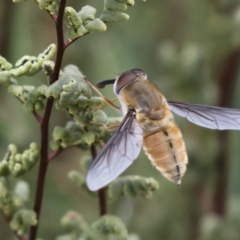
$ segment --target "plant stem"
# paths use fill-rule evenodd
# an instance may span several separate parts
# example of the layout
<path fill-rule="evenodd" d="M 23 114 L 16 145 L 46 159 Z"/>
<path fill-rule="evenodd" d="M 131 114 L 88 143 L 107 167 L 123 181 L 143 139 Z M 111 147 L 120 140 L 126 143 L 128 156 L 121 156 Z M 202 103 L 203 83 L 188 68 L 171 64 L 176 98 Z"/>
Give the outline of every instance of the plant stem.
<path fill-rule="evenodd" d="M 48 157 L 48 162 L 50 162 L 52 160 L 61 153 L 61 152 L 65 149 L 61 148 L 60 149 L 56 151 L 49 154 Z"/>
<path fill-rule="evenodd" d="M 226 204 L 227 192 L 229 165 L 229 131 L 220 131 L 218 138 L 219 150 L 217 158 L 216 157 L 217 176 L 214 195 L 213 196 L 213 200 L 212 209 L 214 213 L 220 216 L 224 216 L 226 211 Z M 222 69 L 218 80 L 219 94 L 218 105 L 224 107 L 230 107 L 233 98 L 237 80 L 238 67 L 240 56 L 240 49 L 234 49 L 229 55 L 223 63 L 223 67 L 218 69 Z"/>
<path fill-rule="evenodd" d="M 102 216 L 106 214 L 107 214 L 107 206 L 106 191 L 106 187 L 101 188 L 98 192 L 99 204 L 99 210 L 100 216 Z M 95 159 L 97 155 L 96 146 L 93 144 L 91 147 L 91 152 L 93 160 Z"/>
<path fill-rule="evenodd" d="M 49 121 L 51 113 L 51 111 L 53 103 L 53 98 L 49 98 L 47 101 L 46 107 L 41 126 L 41 155 L 39 171 L 37 183 L 37 187 L 35 197 L 34 209 L 38 223 L 36 226 L 31 227 L 29 238 L 29 240 L 35 240 L 39 224 L 40 215 L 42 203 L 45 179 L 48 163 L 48 133 Z"/>
<path fill-rule="evenodd" d="M 40 124 L 41 130 L 41 152 L 39 172 L 38 176 L 36 193 L 35 196 L 34 210 L 36 214 L 38 222 L 36 226 L 31 227 L 29 236 L 29 240 L 35 240 L 36 238 L 38 228 L 42 203 L 44 188 L 45 178 L 48 165 L 48 136 L 49 122 L 54 99 L 51 96 L 47 101 L 43 118 Z M 66 0 L 61 0 L 59 7 L 58 16 L 55 22 L 56 29 L 57 33 L 57 43 L 58 41 L 57 49 L 57 53 L 55 66 L 53 74 L 50 83 L 51 84 L 58 79 L 61 66 L 64 52 L 65 48 L 64 47 L 63 22 L 64 9 L 66 4 Z"/>
<path fill-rule="evenodd" d="M 54 71 L 50 83 L 51 84 L 56 81 L 59 77 L 59 74 L 62 62 L 64 52 L 66 48 L 65 49 L 64 42 L 63 23 L 63 19 L 65 6 L 66 4 L 66 0 L 61 0 L 59 7 L 58 16 L 55 22 L 55 26 L 56 28 L 58 45 L 57 46 L 57 53 L 55 65 Z"/>
<path fill-rule="evenodd" d="M 100 216 L 102 216 L 106 214 L 107 214 L 107 207 L 106 192 L 106 187 L 101 188 L 98 192 L 99 202 L 99 212 Z"/>

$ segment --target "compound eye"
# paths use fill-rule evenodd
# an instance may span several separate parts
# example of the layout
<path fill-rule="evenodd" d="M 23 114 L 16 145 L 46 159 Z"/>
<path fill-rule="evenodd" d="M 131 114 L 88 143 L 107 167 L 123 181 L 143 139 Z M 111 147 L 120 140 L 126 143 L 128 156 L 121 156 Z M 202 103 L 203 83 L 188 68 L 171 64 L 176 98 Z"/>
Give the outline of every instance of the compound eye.
<path fill-rule="evenodd" d="M 120 75 L 117 80 L 115 86 L 115 92 L 118 94 L 122 88 L 123 88 L 128 84 L 135 79 L 136 79 L 137 75 L 135 72 L 133 72 L 127 71 L 129 72 L 125 72 Z"/>

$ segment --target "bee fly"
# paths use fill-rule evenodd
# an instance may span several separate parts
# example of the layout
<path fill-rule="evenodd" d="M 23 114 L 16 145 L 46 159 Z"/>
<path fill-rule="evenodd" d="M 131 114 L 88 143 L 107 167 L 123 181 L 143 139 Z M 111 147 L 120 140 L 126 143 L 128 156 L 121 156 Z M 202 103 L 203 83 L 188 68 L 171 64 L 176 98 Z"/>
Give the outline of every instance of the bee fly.
<path fill-rule="evenodd" d="M 174 120 L 172 112 L 187 119 L 194 124 L 211 129 L 225 130 L 227 129 L 236 130 L 240 130 L 240 110 L 195 104 L 190 104 L 174 101 L 167 101 L 164 96 L 156 85 L 147 79 L 147 74 L 140 69 L 131 69 L 117 76 L 116 79 L 103 81 L 98 83 L 98 87 L 102 88 L 109 84 L 114 84 L 113 89 L 119 100 L 124 118 L 120 125 L 113 135 L 94 160 L 91 165 L 87 175 L 87 186 L 93 191 L 100 189 L 109 183 L 121 174 L 125 169 L 129 167 L 138 156 L 142 147 L 154 166 L 168 179 L 179 186 L 182 178 L 185 172 L 188 161 L 185 145 L 181 132 Z"/>

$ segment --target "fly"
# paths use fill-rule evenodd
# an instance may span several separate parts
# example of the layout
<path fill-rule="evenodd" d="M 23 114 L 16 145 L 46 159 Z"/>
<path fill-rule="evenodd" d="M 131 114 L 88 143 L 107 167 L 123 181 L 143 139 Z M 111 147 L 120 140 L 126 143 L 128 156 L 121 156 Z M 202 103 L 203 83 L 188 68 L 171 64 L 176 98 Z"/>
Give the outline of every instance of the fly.
<path fill-rule="evenodd" d="M 112 80 L 108 80 L 98 83 L 98 87 L 102 88 L 109 84 L 114 84 L 113 89 L 119 100 L 124 118 L 119 127 L 91 164 L 87 176 L 87 185 L 91 191 L 95 191 L 105 186 L 119 176 L 125 169 L 129 167 L 138 156 L 142 147 L 153 165 L 169 180 L 179 186 L 186 169 L 188 162 L 188 158 L 184 141 L 180 130 L 174 120 L 173 113 L 182 117 L 197 125 L 207 128 L 222 130 L 240 130 L 240 110 L 220 107 L 195 104 L 191 104 L 174 101 L 167 101 L 164 96 L 156 85 L 147 79 L 147 75 L 142 69 L 132 69 L 122 73 Z"/>

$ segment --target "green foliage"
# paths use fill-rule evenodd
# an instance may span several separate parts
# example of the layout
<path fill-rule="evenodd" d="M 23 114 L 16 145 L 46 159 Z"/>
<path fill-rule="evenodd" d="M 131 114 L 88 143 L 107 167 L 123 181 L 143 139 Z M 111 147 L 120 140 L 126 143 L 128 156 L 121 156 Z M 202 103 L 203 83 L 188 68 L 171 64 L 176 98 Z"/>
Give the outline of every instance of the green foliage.
<path fill-rule="evenodd" d="M 12 68 L 12 64 L 7 61 L 6 59 L 1 56 L 0 57 L 0 71 L 4 71 L 9 70 Z"/>
<path fill-rule="evenodd" d="M 29 229 L 30 226 L 33 226 L 37 224 L 37 221 L 35 212 L 30 210 L 22 209 L 21 209 L 14 214 L 10 223 L 10 226 L 13 231 L 17 231 L 15 232 L 20 236 L 21 236 L 27 233 Z"/>
<path fill-rule="evenodd" d="M 156 191 L 157 190 L 159 186 L 157 182 L 152 178 L 148 178 L 137 176 L 123 176 L 125 177 L 120 177 L 113 181 L 109 186 L 108 191 L 108 195 L 111 201 L 115 201 L 116 200 L 123 195 L 126 196 L 131 197 L 142 196 L 148 198 L 152 197 L 152 192 Z"/>
<path fill-rule="evenodd" d="M 29 149 L 28 149 L 22 152 L 24 153 L 19 153 L 17 147 L 13 144 L 8 145 L 8 150 L 4 157 L 0 163 L 0 176 L 7 176 L 12 175 L 16 177 L 21 176 L 31 169 L 37 162 L 39 158 L 40 150 L 37 144 L 35 143 L 31 143 Z"/>
<path fill-rule="evenodd" d="M 57 100 L 58 107 L 64 109 L 69 105 L 74 104 L 75 104 L 78 97 L 82 95 L 88 98 L 90 98 L 92 94 L 91 90 L 87 84 L 85 79 L 81 72 L 79 71 L 77 67 L 72 65 L 68 65 L 64 70 L 59 80 L 54 83 L 47 88 L 45 93 L 47 98 L 48 97 L 52 96 L 53 98 Z"/>
<path fill-rule="evenodd" d="M 58 237 L 57 240 L 110 240 L 114 239 L 119 240 L 128 240 L 128 233 L 126 228 L 119 218 L 110 215 L 106 215 L 102 217 L 93 223 L 89 226 L 84 220 L 82 216 L 78 213 L 73 211 L 68 211 L 66 215 L 62 217 L 61 221 L 61 225 L 67 233 L 64 235 Z"/>
<path fill-rule="evenodd" d="M 57 14 L 60 0 L 36 0 L 36 1 L 39 5 L 40 9 L 43 9 L 47 11 L 51 14 Z"/>
<path fill-rule="evenodd" d="M 92 150 L 92 157 L 82 158 L 80 163 L 86 173 L 92 161 L 93 153 L 99 145 L 103 145 L 110 138 L 111 133 L 108 129 L 118 124 L 121 120 L 117 118 L 109 117 L 103 109 L 107 104 L 106 99 L 101 96 L 92 96 L 92 86 L 76 65 L 71 64 L 60 70 L 63 52 L 75 40 L 89 33 L 106 31 L 108 22 L 118 22 L 130 18 L 125 12 L 127 7 L 135 5 L 133 0 L 106 0 L 100 17 L 96 17 L 97 12 L 94 7 L 87 5 L 82 7 L 79 11 L 70 6 L 64 7 L 62 0 L 36 0 L 39 8 L 47 11 L 55 22 L 59 32 L 63 29 L 62 17 L 68 32 L 66 34 L 69 41 L 64 43 L 64 38 L 58 34 L 58 49 L 54 43 L 37 56 L 24 55 L 13 65 L 0 55 L 0 83 L 7 85 L 8 92 L 19 100 L 27 112 L 33 114 L 41 128 L 41 147 L 34 142 L 30 144 L 29 148 L 20 152 L 15 144 L 9 144 L 8 149 L 0 163 L 0 208 L 17 238 L 24 239 L 30 228 L 30 240 L 36 239 L 36 226 L 38 226 L 43 192 L 41 185 L 45 179 L 44 167 L 47 170 L 48 162 L 66 148 L 77 147 L 83 150 Z M 59 236 L 57 240 L 125 240 L 130 239 L 126 228 L 121 220 L 115 216 L 105 215 L 89 225 L 80 214 L 74 211 L 69 211 L 61 218 L 61 225 L 66 234 Z M 122 195 L 134 197 L 139 196 L 150 197 L 153 191 L 157 189 L 158 185 L 152 178 L 134 177 L 129 176 L 115 181 L 109 187 L 108 194 L 110 199 L 115 201 Z M 40 165 L 36 197 L 40 198 L 35 200 L 35 211 L 25 208 L 31 194 L 28 183 L 19 179 L 32 169 L 40 159 Z M 54 102 L 56 110 L 64 110 L 71 119 L 65 126 L 54 126 L 50 142 L 48 147 L 48 129 L 51 107 Z M 97 197 L 98 193 L 93 193 L 88 190 L 86 183 L 86 175 L 73 169 L 68 175 L 69 179 L 79 187 L 79 191 L 85 189 L 92 196 Z M 47 80 L 45 84 L 24 84 L 20 77 L 32 77 L 42 70 Z M 57 58 L 55 62 L 51 60 L 57 51 Z M 49 145 L 53 151 L 48 153 Z M 14 180 L 15 186 L 11 185 Z M 18 0 L 14 2 L 23 2 Z"/>
<path fill-rule="evenodd" d="M 19 208 L 24 206 L 24 205 L 29 199 L 29 186 L 27 182 L 23 181 L 18 181 L 15 186 L 15 190 L 11 190 L 7 183 L 7 179 L 5 177 L 1 177 L 0 180 L 0 208 L 6 216 L 11 216 L 16 213 L 16 212 Z"/>
<path fill-rule="evenodd" d="M 47 60 L 51 59 L 54 55 L 56 51 L 56 46 L 55 44 L 51 44 L 45 51 L 37 56 L 38 57 L 32 56 L 27 56 L 29 55 L 24 56 L 17 61 L 15 65 L 15 68 L 11 69 L 10 71 L 12 75 L 17 76 L 25 75 L 30 76 L 35 74 L 42 69 L 42 63 L 46 60 Z"/>
<path fill-rule="evenodd" d="M 93 232 L 95 232 L 97 237 L 96 239 L 107 240 L 115 239 L 120 240 L 126 240 L 128 235 L 127 229 L 126 228 L 119 218 L 109 215 L 107 215 L 102 217 L 92 224 L 91 229 L 92 227 Z"/>

